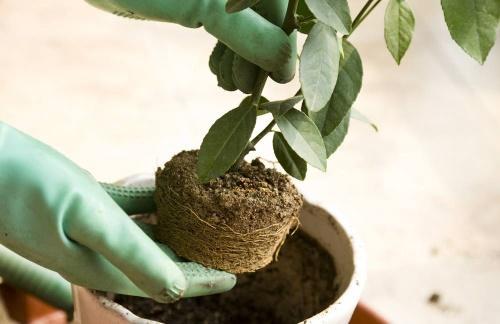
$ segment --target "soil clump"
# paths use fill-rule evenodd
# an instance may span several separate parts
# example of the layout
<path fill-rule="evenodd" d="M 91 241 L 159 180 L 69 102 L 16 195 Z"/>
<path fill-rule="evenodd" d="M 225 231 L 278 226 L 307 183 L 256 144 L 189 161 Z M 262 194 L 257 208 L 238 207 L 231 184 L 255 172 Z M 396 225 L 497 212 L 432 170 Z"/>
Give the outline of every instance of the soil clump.
<path fill-rule="evenodd" d="M 239 170 L 230 172 L 205 184 L 201 183 L 196 175 L 197 151 L 183 151 L 175 156 L 156 172 L 156 186 L 155 201 L 158 208 L 158 225 L 155 234 L 155 239 L 168 245 L 180 256 L 213 268 L 235 273 L 251 272 L 264 267 L 272 261 L 289 232 L 297 228 L 299 212 L 302 206 L 302 198 L 288 176 L 266 167 L 257 159 L 251 163 L 243 162 Z"/>

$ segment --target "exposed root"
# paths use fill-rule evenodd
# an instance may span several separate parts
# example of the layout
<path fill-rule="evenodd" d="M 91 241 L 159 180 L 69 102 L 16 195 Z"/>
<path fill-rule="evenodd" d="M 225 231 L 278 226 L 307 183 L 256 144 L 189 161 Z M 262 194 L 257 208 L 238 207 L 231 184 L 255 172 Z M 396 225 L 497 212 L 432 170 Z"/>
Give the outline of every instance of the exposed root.
<path fill-rule="evenodd" d="M 244 196 L 245 201 L 235 205 L 243 208 L 242 212 L 249 214 L 253 218 L 243 219 L 250 221 L 255 218 L 257 223 L 251 224 L 247 227 L 241 226 L 242 220 L 238 219 L 231 224 L 222 217 L 217 216 L 229 212 L 224 209 L 225 203 L 221 195 L 212 195 L 210 200 L 211 206 L 202 205 L 206 200 L 199 202 L 192 201 L 200 198 L 195 195 L 186 195 L 178 186 L 179 179 L 164 178 L 165 174 L 162 169 L 157 172 L 157 190 L 155 196 L 158 212 L 159 225 L 156 229 L 155 238 L 167 244 L 180 256 L 200 263 L 206 266 L 234 273 L 250 272 L 260 269 L 276 259 L 280 249 L 290 231 L 296 232 L 299 224 L 298 215 L 301 205 L 301 196 L 296 194 L 299 198 L 290 201 L 300 201 L 287 210 L 282 210 L 281 206 L 268 206 L 265 201 L 256 200 L 259 205 L 251 210 L 246 210 L 252 206 Z M 266 188 L 266 194 L 279 199 L 286 193 L 280 193 Z M 204 189 L 201 184 L 197 184 L 196 190 Z M 280 212 L 279 216 L 273 216 L 272 212 Z M 209 218 L 215 214 L 215 221 Z M 223 189 L 224 194 L 231 189 Z M 171 174 L 179 175 L 178 171 Z"/>

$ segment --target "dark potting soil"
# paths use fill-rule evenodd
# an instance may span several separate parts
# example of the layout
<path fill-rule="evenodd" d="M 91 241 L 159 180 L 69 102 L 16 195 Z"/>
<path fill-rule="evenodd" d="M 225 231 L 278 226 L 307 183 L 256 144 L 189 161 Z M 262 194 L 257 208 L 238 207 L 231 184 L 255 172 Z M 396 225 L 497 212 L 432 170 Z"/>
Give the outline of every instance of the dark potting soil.
<path fill-rule="evenodd" d="M 289 237 L 279 253 L 279 260 L 256 272 L 238 275 L 238 282 L 234 289 L 229 292 L 222 294 L 182 300 L 172 304 L 160 304 L 150 299 L 120 295 L 116 296 L 115 301 L 129 309 L 138 316 L 160 322 L 176 324 L 198 323 L 209 324 L 256 324 L 273 323 L 280 324 L 297 323 L 310 317 L 326 308 L 332 302 L 336 295 L 335 276 L 335 268 L 332 258 L 317 242 L 302 231 L 298 231 L 295 235 Z"/>

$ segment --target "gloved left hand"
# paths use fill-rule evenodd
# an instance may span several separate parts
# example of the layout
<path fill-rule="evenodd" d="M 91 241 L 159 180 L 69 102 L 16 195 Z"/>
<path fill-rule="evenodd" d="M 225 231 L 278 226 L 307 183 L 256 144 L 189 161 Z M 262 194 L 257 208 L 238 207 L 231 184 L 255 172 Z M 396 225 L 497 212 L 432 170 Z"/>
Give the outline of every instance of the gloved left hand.
<path fill-rule="evenodd" d="M 154 242 L 126 213 L 137 213 L 150 212 L 155 208 L 152 196 L 155 188 L 128 188 L 109 185 L 102 186 L 88 173 L 48 146 L 5 124 L 0 121 L 0 243 L 25 258 L 57 272 L 71 282 L 92 289 L 139 296 L 151 297 L 160 302 L 167 302 L 183 297 L 190 297 L 227 291 L 233 287 L 236 280 L 235 276 L 224 272 L 208 269 L 196 263 L 180 261 L 168 247 Z"/>

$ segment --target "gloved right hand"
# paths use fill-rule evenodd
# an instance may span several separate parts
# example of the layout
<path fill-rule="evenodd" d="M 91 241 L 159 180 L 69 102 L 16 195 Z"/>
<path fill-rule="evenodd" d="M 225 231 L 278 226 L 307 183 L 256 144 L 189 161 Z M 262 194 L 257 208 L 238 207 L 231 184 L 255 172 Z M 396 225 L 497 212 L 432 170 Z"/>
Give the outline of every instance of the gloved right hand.
<path fill-rule="evenodd" d="M 132 18 L 176 23 L 187 27 L 196 28 L 202 26 L 211 34 L 243 58 L 269 72 L 281 71 L 284 77 L 279 79 L 287 79 L 285 71 L 295 71 L 296 53 L 296 46 L 295 37 L 289 36 L 278 26 L 270 22 L 253 10 L 248 8 L 239 12 L 229 14 L 225 10 L 226 0 L 85 0 L 96 7 L 120 16 Z M 281 0 L 262 0 L 262 4 L 269 2 L 270 7 L 275 7 L 282 11 L 282 4 L 289 1 Z M 280 12 L 280 16 L 285 14 Z"/>
<path fill-rule="evenodd" d="M 150 213 L 156 209 L 153 198 L 154 187 L 129 187 L 99 184 L 90 174 L 50 147 L 5 124 L 0 121 L 0 243 L 20 256 L 58 273 L 70 282 L 92 289 L 153 298 L 161 303 L 183 298 L 223 292 L 233 288 L 237 278 L 231 274 L 206 268 L 201 265 L 178 258 L 168 247 L 154 242 L 148 235 L 152 230 L 144 225 L 140 227 L 126 214 Z M 19 264 L 0 250 L 0 270 L 15 273 L 10 264 Z M 66 285 L 60 284 L 63 290 Z"/>

